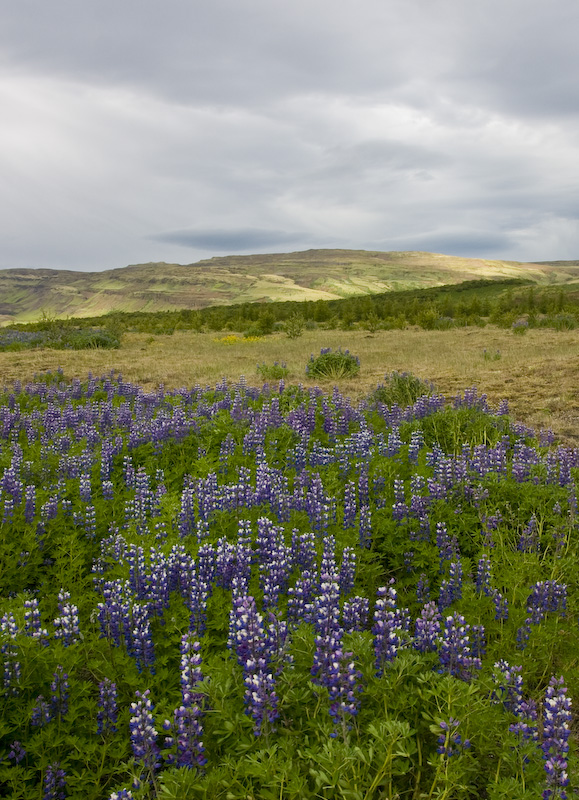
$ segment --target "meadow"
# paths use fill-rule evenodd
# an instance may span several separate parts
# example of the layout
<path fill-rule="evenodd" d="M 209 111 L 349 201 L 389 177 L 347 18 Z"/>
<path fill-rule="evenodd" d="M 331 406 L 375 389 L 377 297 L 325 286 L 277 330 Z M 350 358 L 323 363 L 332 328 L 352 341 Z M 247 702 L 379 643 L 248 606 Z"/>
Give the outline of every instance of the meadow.
<path fill-rule="evenodd" d="M 239 333 L 226 331 L 216 332 L 175 331 L 173 335 L 142 333 L 125 333 L 119 350 L 92 349 L 76 351 L 43 349 L 18 352 L 0 352 L 0 383 L 10 384 L 14 380 L 29 381 L 37 374 L 62 368 L 66 377 L 85 379 L 89 372 L 99 376 L 113 368 L 148 391 L 162 384 L 169 389 L 196 385 L 213 385 L 223 377 L 234 383 L 242 374 L 250 386 L 261 386 L 263 380 L 257 369 L 258 364 L 287 363 L 288 382 L 314 386 L 315 382 L 307 379 L 305 367 L 312 353 L 318 354 L 322 347 L 347 348 L 361 357 L 360 375 L 355 380 L 340 382 L 341 391 L 356 400 L 369 392 L 391 371 L 407 371 L 434 383 L 438 391 L 447 396 L 474 385 L 494 403 L 507 398 L 514 417 L 536 428 L 552 427 L 562 442 L 579 445 L 579 329 L 560 331 L 543 328 L 529 329 L 524 336 L 514 336 L 512 330 L 489 325 L 483 328 L 465 327 L 439 331 L 428 331 L 415 327 L 392 331 L 380 330 L 372 334 L 363 330 L 305 330 L 299 338 L 290 339 L 282 332 L 248 341 Z"/>
<path fill-rule="evenodd" d="M 306 330 L 295 340 L 279 333 L 256 339 L 229 332 L 124 333 L 119 350 L 0 352 L 0 645 L 4 662 L 0 732 L 0 795 L 13 798 L 224 798 L 296 798 L 493 800 L 572 797 L 579 788 L 577 701 L 579 694 L 579 554 L 577 381 L 579 332 L 530 329 L 523 335 L 490 326 L 447 330 Z M 360 374 L 348 380 L 313 380 L 304 372 L 312 354 L 329 347 L 359 355 Z"/>

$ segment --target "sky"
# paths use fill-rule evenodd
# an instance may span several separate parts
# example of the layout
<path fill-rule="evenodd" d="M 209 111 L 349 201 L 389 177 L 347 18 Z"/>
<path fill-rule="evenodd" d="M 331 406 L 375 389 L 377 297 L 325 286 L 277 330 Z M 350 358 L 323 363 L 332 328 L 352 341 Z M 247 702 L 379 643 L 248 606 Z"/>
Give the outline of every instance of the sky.
<path fill-rule="evenodd" d="M 27 267 L 95 271 L 154 261 L 188 264 L 212 256 L 300 251 L 315 248 L 430 251 L 469 257 L 526 261 L 579 259 L 579 2 L 573 0 L 203 0 L 0 0 L 0 269 Z"/>

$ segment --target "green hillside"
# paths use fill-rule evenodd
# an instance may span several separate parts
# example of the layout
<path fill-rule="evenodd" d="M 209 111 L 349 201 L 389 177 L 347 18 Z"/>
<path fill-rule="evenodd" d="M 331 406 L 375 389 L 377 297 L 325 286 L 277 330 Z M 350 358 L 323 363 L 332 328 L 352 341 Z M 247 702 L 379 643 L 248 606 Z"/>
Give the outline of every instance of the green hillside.
<path fill-rule="evenodd" d="M 134 312 L 138 311 L 153 312 L 181 309 L 198 309 L 210 306 L 273 301 L 330 300 L 353 296 L 448 285 L 470 280 L 519 278 L 542 284 L 562 284 L 579 280 L 579 263 L 572 262 L 525 263 L 466 258 L 423 252 L 383 252 L 326 249 L 292 253 L 218 257 L 187 265 L 160 263 L 139 264 L 101 272 L 14 269 L 0 271 L 0 324 L 38 320 L 43 314 L 53 317 L 95 317 L 114 311 Z"/>

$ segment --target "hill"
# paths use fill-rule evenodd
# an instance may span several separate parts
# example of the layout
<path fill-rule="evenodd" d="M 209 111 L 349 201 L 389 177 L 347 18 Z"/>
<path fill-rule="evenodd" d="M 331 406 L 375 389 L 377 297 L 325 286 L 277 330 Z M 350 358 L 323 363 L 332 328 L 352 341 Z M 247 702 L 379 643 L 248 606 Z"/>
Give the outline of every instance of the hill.
<path fill-rule="evenodd" d="M 523 278 L 541 284 L 561 284 L 579 280 L 579 263 L 575 261 L 532 263 L 465 258 L 425 252 L 386 252 L 323 249 L 292 253 L 217 257 L 186 265 L 159 262 L 135 265 L 101 272 L 89 272 L 36 269 L 12 269 L 0 271 L 0 324 L 38 320 L 43 314 L 53 317 L 94 317 L 113 311 L 160 311 L 250 302 L 332 299 L 391 291 L 439 286 L 481 279 Z"/>

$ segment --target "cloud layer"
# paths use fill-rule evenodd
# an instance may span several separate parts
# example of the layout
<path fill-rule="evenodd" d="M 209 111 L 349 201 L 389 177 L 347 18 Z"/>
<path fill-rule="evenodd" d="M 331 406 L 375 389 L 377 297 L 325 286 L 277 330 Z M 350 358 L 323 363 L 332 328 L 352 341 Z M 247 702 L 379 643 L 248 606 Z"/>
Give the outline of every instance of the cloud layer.
<path fill-rule="evenodd" d="M 153 259 L 186 263 L 213 255 L 334 247 L 393 250 L 431 250 L 458 255 L 523 260 L 579 258 L 578 49 L 575 44 L 579 7 L 573 0 L 488 0 L 483 5 L 454 0 L 331 0 L 243 0 L 214 0 L 210 3 L 189 3 L 184 0 L 132 0 L 79 3 L 75 0 L 24 0 L 0 7 L 0 211 L 0 268 L 27 266 L 100 270 Z"/>

